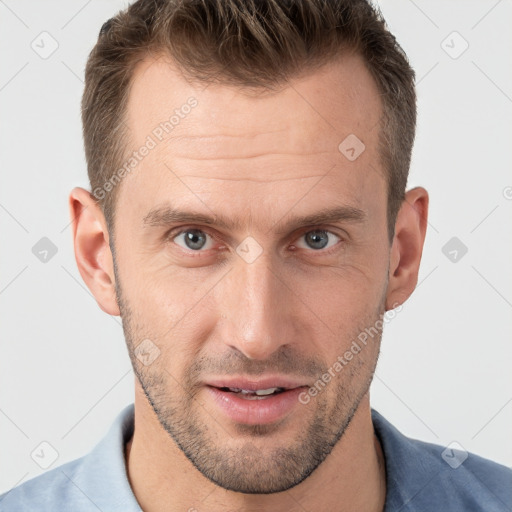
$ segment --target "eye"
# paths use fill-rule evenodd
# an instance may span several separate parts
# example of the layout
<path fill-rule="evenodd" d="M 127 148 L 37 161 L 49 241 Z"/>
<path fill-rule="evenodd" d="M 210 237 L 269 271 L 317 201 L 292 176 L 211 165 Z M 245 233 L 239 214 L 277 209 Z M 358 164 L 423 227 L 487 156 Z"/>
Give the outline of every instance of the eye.
<path fill-rule="evenodd" d="M 303 234 L 299 239 L 299 244 L 298 242 L 297 247 L 309 249 L 321 250 L 328 249 L 324 252 L 328 252 L 328 250 L 337 244 L 341 239 L 340 237 L 329 231 L 324 230 L 316 229 Z M 300 242 L 304 239 L 306 246 L 300 247 Z"/>
<path fill-rule="evenodd" d="M 187 250 L 191 250 L 197 252 L 203 249 L 206 250 L 211 249 L 212 243 L 211 237 L 203 231 L 198 229 L 193 229 L 191 228 L 183 230 L 176 235 L 173 236 L 172 239 L 178 245 L 183 248 Z M 179 243 L 180 240 L 183 243 Z"/>

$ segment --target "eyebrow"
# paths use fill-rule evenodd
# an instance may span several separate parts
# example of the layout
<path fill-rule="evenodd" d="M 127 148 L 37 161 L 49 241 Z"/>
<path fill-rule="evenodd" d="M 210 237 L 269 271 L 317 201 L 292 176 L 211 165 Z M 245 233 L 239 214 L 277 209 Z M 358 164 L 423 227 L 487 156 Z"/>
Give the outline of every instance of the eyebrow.
<path fill-rule="evenodd" d="M 219 215 L 207 215 L 199 212 L 187 211 L 178 209 L 171 206 L 161 206 L 153 209 L 143 218 L 143 227 L 153 227 L 166 226 L 177 223 L 205 224 L 220 227 L 230 231 L 242 230 L 243 226 L 240 219 L 230 221 Z M 363 210 L 350 206 L 338 206 L 331 208 L 325 208 L 311 214 L 292 218 L 279 228 L 276 233 L 281 234 L 301 226 L 316 225 L 339 222 L 362 223 L 367 219 L 367 215 Z M 275 224 L 282 224 L 280 220 Z"/>

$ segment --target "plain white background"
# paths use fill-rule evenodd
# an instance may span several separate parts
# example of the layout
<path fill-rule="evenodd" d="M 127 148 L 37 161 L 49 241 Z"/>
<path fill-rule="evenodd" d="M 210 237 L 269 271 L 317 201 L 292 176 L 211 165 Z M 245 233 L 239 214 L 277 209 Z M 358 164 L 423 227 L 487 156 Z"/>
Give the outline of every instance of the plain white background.
<path fill-rule="evenodd" d="M 512 72 L 510 64 L 512 1 L 381 0 L 380 5 L 390 27 L 405 50 L 417 74 L 419 118 L 409 186 L 423 185 L 430 191 L 430 220 L 418 287 L 401 312 L 385 328 L 380 362 L 372 388 L 372 405 L 407 435 L 445 446 L 456 440 L 466 450 L 512 466 L 512 395 L 511 375 L 512 343 L 512 151 Z M 126 352 L 120 319 L 103 314 L 82 281 L 74 262 L 66 199 L 73 185 L 88 187 L 82 144 L 79 105 L 83 87 L 83 69 L 102 23 L 127 3 L 113 0 L 33 1 L 0 0 L 0 132 L 2 185 L 0 191 L 1 252 L 0 293 L 1 324 L 0 395 L 0 493 L 45 471 L 30 455 L 44 451 L 50 469 L 87 453 L 100 440 L 121 408 L 133 401 L 133 372 Z M 42 237 L 50 239 L 58 251 L 43 264 L 31 250 Z M 59 47 L 44 59 L 33 48 L 48 52 L 57 43 Z M 52 462 L 53 449 L 39 443 L 48 442 L 58 454 Z M 444 246 L 455 236 L 457 246 Z M 462 257 L 461 243 L 468 249 Z"/>

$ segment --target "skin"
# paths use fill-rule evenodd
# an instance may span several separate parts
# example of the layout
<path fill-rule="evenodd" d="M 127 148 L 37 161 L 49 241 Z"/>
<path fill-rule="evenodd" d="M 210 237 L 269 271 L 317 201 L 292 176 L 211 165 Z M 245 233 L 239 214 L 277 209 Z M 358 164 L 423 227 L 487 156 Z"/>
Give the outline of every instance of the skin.
<path fill-rule="evenodd" d="M 379 333 L 307 404 L 297 404 L 285 418 L 270 425 L 239 425 L 220 412 L 203 385 L 211 376 L 292 376 L 311 386 L 348 349 L 359 333 L 374 325 L 384 312 L 403 303 L 415 288 L 426 230 L 428 194 L 421 186 L 408 191 L 397 218 L 394 239 L 389 244 L 386 215 L 386 175 L 380 161 L 377 124 L 382 112 L 378 89 L 359 56 L 349 55 L 295 80 L 273 94 L 256 95 L 232 86 L 188 83 L 167 58 L 153 57 L 140 62 L 136 70 L 127 111 L 131 151 L 141 146 L 155 127 L 193 96 L 198 104 L 123 180 L 119 186 L 115 228 L 115 263 L 109 244 L 111 240 L 102 212 L 87 189 L 74 188 L 69 199 L 76 259 L 80 273 L 104 312 L 121 316 L 135 375 L 135 432 L 126 447 L 127 473 L 134 493 L 143 510 L 250 511 L 382 511 L 385 503 L 386 479 L 383 455 L 371 421 L 369 389 L 381 345 Z M 162 226 L 145 226 L 143 220 L 152 209 L 166 204 L 238 222 L 236 228 L 185 222 Z M 344 220 L 317 225 L 287 225 L 295 217 L 342 205 L 354 207 L 365 213 L 362 221 Z M 350 133 L 365 143 L 365 151 L 351 162 L 337 148 Z M 256 260 L 248 264 L 235 250 L 250 235 L 263 250 Z M 146 367 L 133 351 L 146 338 L 159 349 L 158 357 Z M 191 250 L 179 229 L 198 229 L 206 242 L 204 248 Z M 328 247 L 313 246 L 307 234 L 320 229 Z"/>

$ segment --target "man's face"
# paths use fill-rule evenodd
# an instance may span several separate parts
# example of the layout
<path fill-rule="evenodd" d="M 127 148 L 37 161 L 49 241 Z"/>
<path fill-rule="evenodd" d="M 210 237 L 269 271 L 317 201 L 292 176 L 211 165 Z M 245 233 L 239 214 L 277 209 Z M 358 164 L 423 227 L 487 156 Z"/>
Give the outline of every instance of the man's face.
<path fill-rule="evenodd" d="M 223 488 L 248 493 L 268 493 L 286 490 L 306 478 L 328 455 L 342 435 L 369 388 L 379 351 L 380 335 L 370 338 L 357 354 L 308 402 L 303 395 L 351 346 L 361 332 L 373 326 L 385 310 L 389 257 L 386 211 L 386 184 L 378 150 L 379 122 L 381 106 L 376 86 L 359 57 L 347 57 L 271 95 L 249 95 L 241 89 L 216 85 L 191 86 L 163 59 L 142 62 L 137 69 L 128 107 L 127 123 L 131 131 L 130 151 L 153 145 L 120 185 L 115 224 L 116 284 L 125 333 L 135 373 L 160 423 L 199 471 Z M 164 211 L 171 208 L 213 218 L 213 222 L 179 220 Z M 342 218 L 307 223 L 299 218 L 344 208 Z M 266 389 L 281 386 L 287 390 L 263 397 L 231 391 L 226 388 Z M 173 129 L 166 133 L 159 126 L 177 111 Z M 364 152 L 354 143 L 354 136 L 365 144 Z"/>

